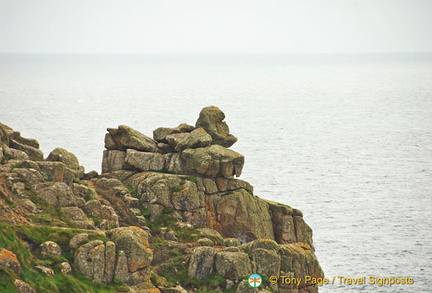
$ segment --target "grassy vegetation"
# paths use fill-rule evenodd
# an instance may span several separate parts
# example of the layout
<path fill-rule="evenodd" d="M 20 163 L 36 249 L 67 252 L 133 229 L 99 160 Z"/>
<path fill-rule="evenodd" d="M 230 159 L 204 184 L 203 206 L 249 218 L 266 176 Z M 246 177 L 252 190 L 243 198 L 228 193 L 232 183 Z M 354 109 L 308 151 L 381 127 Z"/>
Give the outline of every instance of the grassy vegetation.
<path fill-rule="evenodd" d="M 162 215 L 153 221 L 151 222 L 146 222 L 145 225 L 150 228 L 150 230 L 151 234 L 156 235 L 160 233 L 160 229 L 163 227 L 174 227 L 174 225 L 177 221 L 175 218 L 169 215 L 163 214 L 165 215 Z"/>
<path fill-rule="evenodd" d="M 64 213 L 61 207 L 52 205 L 47 202 L 42 198 L 35 193 L 34 190 L 27 186 L 25 190 L 30 199 L 37 207 L 41 211 L 33 215 L 29 216 L 29 219 L 33 221 L 33 223 L 37 224 L 53 226 L 62 226 L 75 227 L 75 226 Z"/>
<path fill-rule="evenodd" d="M 83 231 L 72 229 L 68 229 L 48 227 L 22 226 L 14 226 L 0 223 L 0 246 L 12 251 L 16 254 L 21 266 L 21 272 L 20 276 L 16 276 L 14 272 L 8 269 L 0 269 L 0 292 L 17 292 L 13 285 L 13 281 L 18 278 L 30 284 L 39 292 L 55 293 L 66 292 L 117 292 L 122 289 L 124 289 L 120 283 L 105 284 L 95 283 L 85 277 L 75 269 L 71 275 L 65 275 L 61 274 L 59 264 L 64 261 L 68 261 L 72 265 L 72 256 L 68 245 L 70 238 Z M 43 258 L 38 254 L 37 249 L 39 245 L 48 240 L 54 241 L 61 246 L 63 253 L 61 257 L 54 257 L 52 256 Z M 34 269 L 38 265 L 43 265 L 52 268 L 56 273 L 55 277 L 48 277 Z M 95 233 L 90 235 L 91 241 L 97 238 L 107 241 Z"/>
<path fill-rule="evenodd" d="M 180 192 L 184 190 L 185 188 L 185 186 L 183 185 L 180 185 L 172 187 L 172 192 Z"/>
<path fill-rule="evenodd" d="M 161 169 L 163 170 L 155 170 L 151 169 L 148 171 L 153 172 L 159 173 L 170 174 L 178 174 L 173 171 L 170 171 L 165 168 Z"/>
<path fill-rule="evenodd" d="M 92 200 L 96 199 L 96 197 L 94 195 L 88 194 L 86 195 L 85 195 L 84 199 L 86 202 Z"/>
<path fill-rule="evenodd" d="M 96 226 L 99 226 L 101 224 L 102 220 L 99 218 L 95 216 L 93 216 L 87 213 L 84 214 L 90 219 L 92 219 Z"/>
<path fill-rule="evenodd" d="M 194 183 L 197 184 L 197 178 L 196 176 L 188 175 L 190 176 L 186 176 L 186 180 Z"/>
<path fill-rule="evenodd" d="M 127 184 L 124 180 L 120 180 L 123 185 L 127 188 L 129 192 L 132 197 L 140 199 L 140 198 L 137 191 L 134 187 L 129 184 Z"/>
<path fill-rule="evenodd" d="M 159 275 L 163 277 L 173 286 L 180 284 L 183 288 L 198 290 L 194 292 L 221 292 L 220 291 L 221 286 L 222 288 L 226 284 L 226 280 L 223 276 L 217 275 L 213 275 L 207 278 L 201 279 L 196 279 L 188 277 L 188 271 L 183 263 L 184 257 L 171 258 L 172 261 L 166 263 L 160 266 Z M 233 288 L 228 290 L 224 290 L 223 292 L 235 292 L 237 288 Z M 218 291 L 215 289 L 219 289 Z"/>
<path fill-rule="evenodd" d="M 9 157 L 7 155 L 3 155 L 2 159 L 1 160 L 0 164 L 7 164 L 9 160 Z"/>
<path fill-rule="evenodd" d="M 135 215 L 140 216 L 144 216 L 145 218 L 149 218 L 151 214 L 150 211 L 147 211 L 149 210 L 143 207 L 141 207 L 141 212 Z"/>
<path fill-rule="evenodd" d="M 2 198 L 6 204 L 7 205 L 12 208 L 15 208 L 16 206 L 13 200 L 12 200 L 0 190 L 0 198 Z"/>

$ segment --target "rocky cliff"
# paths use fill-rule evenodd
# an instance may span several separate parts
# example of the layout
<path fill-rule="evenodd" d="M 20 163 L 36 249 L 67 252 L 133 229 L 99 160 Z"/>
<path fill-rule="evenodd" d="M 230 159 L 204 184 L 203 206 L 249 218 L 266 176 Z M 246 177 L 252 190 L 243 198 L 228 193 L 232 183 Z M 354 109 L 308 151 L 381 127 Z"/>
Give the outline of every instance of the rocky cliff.
<path fill-rule="evenodd" d="M 107 128 L 101 175 L 93 171 L 86 174 L 75 155 L 62 148 L 55 149 L 45 159 L 36 140 L 24 138 L 10 127 L 0 124 L 0 264 L 0 288 L 2 292 L 173 292 L 285 292 L 294 293 L 319 291 L 315 283 L 302 281 L 300 285 L 268 282 L 271 276 L 283 276 L 303 279 L 324 277 L 314 253 L 311 228 L 304 222 L 301 211 L 282 204 L 262 199 L 254 195 L 253 186 L 240 179 L 245 157 L 229 148 L 238 140 L 230 132 L 223 112 L 215 106 L 202 109 L 195 126 L 184 124 L 171 128 L 162 127 L 155 130 L 151 138 L 130 127 L 122 125 L 117 128 Z M 252 272 L 263 276 L 263 283 L 258 290 L 248 286 L 247 278 Z"/>

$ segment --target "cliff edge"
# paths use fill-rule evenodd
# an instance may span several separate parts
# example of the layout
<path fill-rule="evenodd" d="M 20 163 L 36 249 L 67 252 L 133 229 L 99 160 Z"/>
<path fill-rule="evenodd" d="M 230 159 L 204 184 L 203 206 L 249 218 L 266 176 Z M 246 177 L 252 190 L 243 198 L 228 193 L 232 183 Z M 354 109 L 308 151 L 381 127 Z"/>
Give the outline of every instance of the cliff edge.
<path fill-rule="evenodd" d="M 0 273 L 2 292 L 143 292 L 267 292 L 308 293 L 319 292 L 315 279 L 324 277 L 314 252 L 311 229 L 305 222 L 301 211 L 282 204 L 262 199 L 254 195 L 253 187 L 247 182 L 240 179 L 245 157 L 229 148 L 237 141 L 224 121 L 225 115 L 219 108 L 212 106 L 202 109 L 195 126 L 184 124 L 172 128 L 162 127 L 154 130 L 152 139 L 129 126 L 121 125 L 117 128 L 107 128 L 101 175 L 94 171 L 86 173 L 75 155 L 62 148 L 55 149 L 45 158 L 36 140 L 26 138 L 6 125 L 0 124 Z M 261 274 L 260 288 L 251 288 L 247 277 L 254 273 Z M 272 276 L 279 278 L 277 282 L 273 282 Z"/>

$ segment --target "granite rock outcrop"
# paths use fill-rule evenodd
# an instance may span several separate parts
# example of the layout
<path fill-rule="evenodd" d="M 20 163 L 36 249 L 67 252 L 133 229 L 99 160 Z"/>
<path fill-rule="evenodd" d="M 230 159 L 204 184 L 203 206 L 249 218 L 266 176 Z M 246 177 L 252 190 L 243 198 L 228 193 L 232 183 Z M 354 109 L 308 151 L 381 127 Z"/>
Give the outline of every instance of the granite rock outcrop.
<path fill-rule="evenodd" d="M 200 289 L 218 291 L 249 292 L 247 283 L 242 280 L 252 273 L 259 273 L 265 278 L 282 275 L 299 278 L 324 276 L 314 252 L 311 229 L 304 221 L 302 212 L 286 205 L 259 198 L 255 193 L 251 184 L 238 178 L 241 174 L 245 161 L 243 156 L 230 148 L 238 139 L 230 133 L 223 111 L 212 105 L 202 110 L 194 126 L 184 123 L 174 127 L 162 127 L 155 129 L 151 138 L 128 126 L 122 125 L 116 128 L 108 128 L 105 138 L 101 175 L 94 171 L 86 173 L 75 155 L 62 148 L 56 148 L 45 159 L 36 140 L 24 138 L 10 127 L 0 124 L 0 227 L 7 237 L 0 238 L 0 273 L 5 271 L 11 289 L 41 292 L 41 285 L 30 276 L 44 275 L 37 278 L 70 278 L 78 272 L 95 283 L 105 284 L 107 291 L 154 292 L 192 292 Z M 300 286 L 266 283 L 259 292 L 273 291 L 291 293 L 319 291 L 316 284 L 304 283 Z"/>

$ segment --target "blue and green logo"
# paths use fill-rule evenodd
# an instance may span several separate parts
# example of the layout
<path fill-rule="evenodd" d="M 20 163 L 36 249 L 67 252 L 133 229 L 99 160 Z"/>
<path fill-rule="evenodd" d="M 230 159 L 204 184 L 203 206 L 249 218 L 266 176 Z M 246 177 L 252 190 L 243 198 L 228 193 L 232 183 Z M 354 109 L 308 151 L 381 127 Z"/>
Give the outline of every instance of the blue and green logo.
<path fill-rule="evenodd" d="M 248 283 L 250 287 L 255 288 L 259 288 L 262 283 L 262 277 L 258 274 L 251 274 L 248 278 Z"/>

